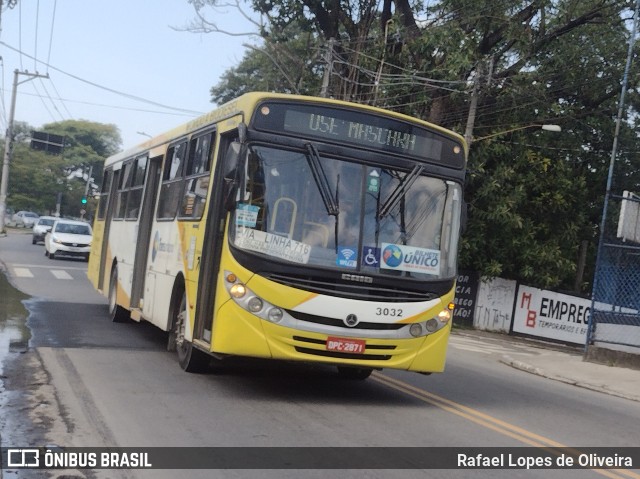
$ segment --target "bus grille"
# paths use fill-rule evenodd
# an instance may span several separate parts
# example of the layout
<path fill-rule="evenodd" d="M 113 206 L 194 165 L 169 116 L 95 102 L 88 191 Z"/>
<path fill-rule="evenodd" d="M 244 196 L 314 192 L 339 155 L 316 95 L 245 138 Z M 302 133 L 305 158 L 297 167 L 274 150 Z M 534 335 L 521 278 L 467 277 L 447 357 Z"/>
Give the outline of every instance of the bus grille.
<path fill-rule="evenodd" d="M 344 359 L 367 360 L 373 360 L 382 361 L 389 360 L 393 357 L 388 354 L 375 354 L 368 352 L 372 350 L 376 350 L 381 352 L 385 350 L 393 350 L 397 347 L 393 345 L 367 345 L 364 354 L 355 354 L 336 351 L 329 351 L 322 349 L 317 349 L 300 346 L 295 346 L 295 350 L 300 353 L 324 357 Z M 294 336 L 293 339 L 299 342 L 322 345 L 326 345 L 326 341 L 313 339 L 300 336 Z"/>
<path fill-rule="evenodd" d="M 299 312 L 291 310 L 286 310 L 288 314 L 298 320 L 310 322 L 325 325 L 337 327 L 347 328 L 342 319 L 331 318 Z M 361 322 L 356 325 L 347 329 L 380 330 L 397 330 L 406 326 L 406 324 L 390 323 L 383 323 Z"/>
<path fill-rule="evenodd" d="M 333 282 L 301 275 L 286 275 L 274 273 L 268 273 L 263 275 L 268 279 L 281 284 L 311 292 L 353 299 L 372 301 L 401 302 L 411 302 L 428 301 L 438 298 L 437 294 L 433 293 L 417 292 L 399 288 L 376 286 L 368 284 Z"/>

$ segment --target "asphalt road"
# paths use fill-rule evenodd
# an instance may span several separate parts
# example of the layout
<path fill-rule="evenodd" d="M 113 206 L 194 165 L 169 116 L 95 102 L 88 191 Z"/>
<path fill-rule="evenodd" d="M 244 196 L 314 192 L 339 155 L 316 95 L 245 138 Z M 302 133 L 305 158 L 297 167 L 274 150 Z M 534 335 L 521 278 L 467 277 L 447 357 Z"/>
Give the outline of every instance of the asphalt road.
<path fill-rule="evenodd" d="M 428 376 L 385 370 L 362 382 L 343 381 L 331 367 L 239 359 L 227 362 L 224 370 L 201 375 L 184 374 L 173 355 L 165 351 L 166 335 L 147 323 L 110 323 L 104 299 L 92 290 L 84 274 L 86 263 L 72 260 L 50 260 L 44 257 L 43 246 L 33 246 L 29 236 L 14 234 L 0 240 L 0 259 L 12 284 L 33 298 L 25 301 L 29 342 L 12 341 L 25 347 L 4 348 L 4 399 L 0 431 L 3 447 L 14 441 L 35 441 L 37 445 L 136 447 L 236 447 L 247 452 L 247 468 L 251 468 L 250 447 L 362 447 L 425 448 L 510 447 L 582 448 L 607 446 L 613 449 L 639 445 L 640 404 L 542 378 L 508 367 L 497 359 L 502 354 L 523 358 L 545 351 L 504 340 L 491 340 L 453 335 L 445 374 Z M 638 471 L 594 470 L 453 469 L 283 470 L 230 469 L 210 471 L 73 470 L 68 477 L 168 477 L 336 477 L 409 478 L 518 477 L 581 477 L 640 478 Z M 19 477 L 5 470 L 5 478 Z"/>

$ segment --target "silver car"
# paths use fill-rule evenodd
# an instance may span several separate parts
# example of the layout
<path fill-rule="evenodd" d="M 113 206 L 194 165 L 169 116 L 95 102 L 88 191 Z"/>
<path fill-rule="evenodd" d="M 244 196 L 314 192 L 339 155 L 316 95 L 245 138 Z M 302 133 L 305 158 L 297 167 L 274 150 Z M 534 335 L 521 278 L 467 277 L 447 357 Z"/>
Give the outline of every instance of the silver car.
<path fill-rule="evenodd" d="M 40 216 L 33 227 L 32 240 L 32 244 L 35 244 L 39 242 L 44 242 L 45 237 L 46 233 L 50 230 L 57 218 L 52 216 Z"/>
<path fill-rule="evenodd" d="M 32 228 L 39 217 L 39 215 L 33 212 L 27 211 L 19 211 L 13 215 L 12 220 L 16 227 Z"/>

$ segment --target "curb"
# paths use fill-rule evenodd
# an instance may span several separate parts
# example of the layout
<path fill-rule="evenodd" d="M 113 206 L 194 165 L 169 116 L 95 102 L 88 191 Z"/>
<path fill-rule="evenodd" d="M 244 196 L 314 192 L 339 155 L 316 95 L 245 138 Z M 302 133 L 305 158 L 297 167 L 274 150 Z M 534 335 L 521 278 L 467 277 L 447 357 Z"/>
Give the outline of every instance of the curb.
<path fill-rule="evenodd" d="M 585 389 L 633 401 L 640 402 L 640 397 L 612 390 L 606 387 L 582 382 L 557 375 L 549 373 L 542 369 L 533 366 L 505 355 L 500 358 L 499 362 L 516 369 L 542 377 Z"/>

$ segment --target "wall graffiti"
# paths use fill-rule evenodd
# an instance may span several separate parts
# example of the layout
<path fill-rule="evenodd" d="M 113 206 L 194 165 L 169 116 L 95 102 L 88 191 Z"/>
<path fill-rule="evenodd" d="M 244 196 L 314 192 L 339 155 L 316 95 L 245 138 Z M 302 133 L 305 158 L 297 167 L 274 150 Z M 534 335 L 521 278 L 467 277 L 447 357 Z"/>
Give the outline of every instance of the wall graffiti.
<path fill-rule="evenodd" d="M 498 278 L 480 282 L 477 298 L 474 321 L 474 327 L 483 330 L 503 332 L 509 332 L 512 320 L 513 308 L 516 289 L 516 281 Z"/>

